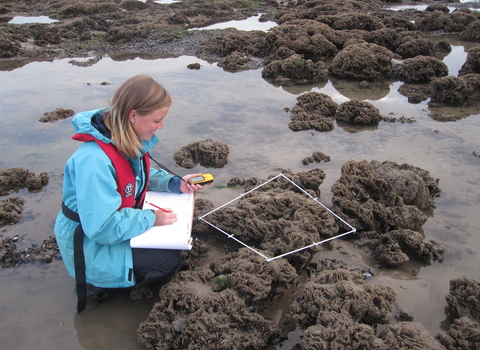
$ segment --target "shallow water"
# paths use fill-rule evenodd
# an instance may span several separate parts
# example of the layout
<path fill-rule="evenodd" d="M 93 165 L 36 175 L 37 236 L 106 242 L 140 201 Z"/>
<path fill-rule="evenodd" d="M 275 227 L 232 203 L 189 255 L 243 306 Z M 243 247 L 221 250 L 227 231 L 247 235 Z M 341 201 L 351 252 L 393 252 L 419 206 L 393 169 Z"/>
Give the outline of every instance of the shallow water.
<path fill-rule="evenodd" d="M 179 2 L 181 2 L 181 0 L 154 0 L 154 2 L 162 4 L 169 4 Z M 146 0 L 140 0 L 138 1 L 146 2 Z"/>
<path fill-rule="evenodd" d="M 399 286 L 398 302 L 433 334 L 440 332 L 445 316 L 443 308 L 451 279 L 465 276 L 480 280 L 477 252 L 480 246 L 480 170 L 480 159 L 472 155 L 473 150 L 479 153 L 480 107 L 444 109 L 446 113 L 467 116 L 454 122 L 437 122 L 430 117 L 427 101 L 412 105 L 397 90 L 403 83 L 391 81 L 374 84 L 368 89 L 361 89 L 357 82 L 331 81 L 322 84 L 287 87 L 275 86 L 262 79 L 260 70 L 231 73 L 194 57 L 182 57 L 173 59 L 135 59 L 120 61 L 104 58 L 91 67 L 78 67 L 65 60 L 32 63 L 11 71 L 0 71 L 0 91 L 3 112 L 0 117 L 2 128 L 0 168 L 24 167 L 36 173 L 47 171 L 51 182 L 41 193 L 31 194 L 24 190 L 18 194 L 26 200 L 23 220 L 15 226 L 2 228 L 2 236 L 19 236 L 18 247 L 23 248 L 42 241 L 53 234 L 53 223 L 60 207 L 63 164 L 80 144 L 70 139 L 73 133 L 70 120 L 44 124 L 37 121 L 43 114 L 59 107 L 80 111 L 103 107 L 121 83 L 132 75 L 146 73 L 158 80 L 170 91 L 174 101 L 163 130 L 157 133 L 161 141 L 153 150 L 154 157 L 180 175 L 192 172 L 209 172 L 215 175 L 215 185 L 204 190 L 199 197 L 210 199 L 218 206 L 237 196 L 238 192 L 222 188 L 233 176 L 262 178 L 278 174 L 281 167 L 296 172 L 319 166 L 327 173 L 320 200 L 329 206 L 331 185 L 339 178 L 342 164 L 351 159 L 405 162 L 429 171 L 433 177 L 438 178 L 443 192 L 423 229 L 426 240 L 436 239 L 448 248 L 445 261 L 427 266 L 412 263 L 397 270 L 386 270 L 383 276 L 376 276 L 370 281 Z M 136 341 L 136 329 L 148 314 L 155 300 L 132 301 L 125 292 L 98 306 L 91 301 L 83 313 L 75 316 L 76 298 L 72 291 L 74 283 L 60 260 L 49 264 L 28 263 L 17 268 L 1 269 L 0 306 L 0 339 L 3 349 L 143 349 Z M 293 107 L 299 94 L 309 91 L 328 93 L 338 104 L 355 97 L 373 103 L 386 116 L 415 118 L 417 123 L 407 124 L 381 122 L 378 127 L 356 130 L 336 126 L 333 131 L 325 133 L 306 131 L 294 133 L 288 128 L 289 116 L 283 109 Z M 183 145 L 208 138 L 226 142 L 230 149 L 229 162 L 223 169 L 205 169 L 199 166 L 191 170 L 175 167 L 172 154 Z M 452 41 L 456 48 L 443 59 L 449 64 L 450 73 L 455 76 L 470 44 Z M 303 166 L 301 160 L 318 150 L 332 157 L 330 162 Z M 188 70 L 186 65 L 201 62 L 201 70 Z M 349 247 L 350 252 L 368 262 L 355 248 Z M 281 319 L 278 313 L 271 312 L 274 319 Z M 325 256 L 334 256 L 334 252 L 324 252 Z"/>
<path fill-rule="evenodd" d="M 409 3 L 411 4 L 396 5 L 387 7 L 387 9 L 398 11 L 410 9 L 413 9 L 419 11 L 424 11 L 429 5 L 425 4 L 421 4 Z M 478 8 L 479 0 L 460 0 L 459 3 L 467 5 L 467 6 L 470 5 L 469 9 L 472 10 L 478 10 Z M 458 7 L 454 6 L 447 6 L 451 13 L 452 12 Z"/>
<path fill-rule="evenodd" d="M 413 9 L 419 11 L 423 11 L 430 5 L 420 4 L 412 4 L 408 5 L 397 5 L 386 8 L 388 9 L 396 11 L 406 10 L 409 9 Z M 457 8 L 453 7 L 448 7 L 448 8 L 451 12 L 455 10 Z"/>
<path fill-rule="evenodd" d="M 262 15 L 260 14 L 253 16 L 249 17 L 243 20 L 234 20 L 213 24 L 209 26 L 200 28 L 203 30 L 218 29 L 234 28 L 238 30 L 249 31 L 258 30 L 263 31 L 267 31 L 273 27 L 277 26 L 277 23 L 270 21 L 260 22 L 259 19 Z M 195 30 L 196 28 L 190 29 Z"/>
<path fill-rule="evenodd" d="M 11 20 L 7 23 L 10 24 L 17 24 L 36 23 L 40 23 L 47 24 L 57 22 L 59 20 L 51 19 L 47 16 L 16 16 Z"/>

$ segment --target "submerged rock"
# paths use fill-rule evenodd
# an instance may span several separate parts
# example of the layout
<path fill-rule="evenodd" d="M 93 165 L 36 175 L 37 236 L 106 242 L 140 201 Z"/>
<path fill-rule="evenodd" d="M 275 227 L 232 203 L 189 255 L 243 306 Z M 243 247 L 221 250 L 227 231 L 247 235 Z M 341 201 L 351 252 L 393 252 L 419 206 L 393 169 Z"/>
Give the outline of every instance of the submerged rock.
<path fill-rule="evenodd" d="M 426 100 L 432 95 L 432 89 L 430 84 L 406 84 L 401 85 L 397 91 L 404 96 L 408 97 L 408 102 L 411 103 L 416 104 Z"/>
<path fill-rule="evenodd" d="M 236 51 L 231 52 L 226 58 L 218 63 L 218 66 L 223 68 L 223 69 L 227 71 L 234 72 L 243 70 L 248 69 L 245 65 L 252 59 L 249 55 Z"/>
<path fill-rule="evenodd" d="M 334 129 L 333 119 L 334 118 L 338 104 L 334 102 L 332 98 L 322 93 L 314 92 L 309 92 L 299 96 L 297 99 L 297 104 L 290 110 L 291 114 L 291 121 L 288 126 L 291 130 L 296 131 L 313 129 L 317 131 L 330 131 Z"/>
<path fill-rule="evenodd" d="M 21 197 L 11 197 L 4 199 L 0 200 L 0 227 L 7 225 L 12 225 L 19 222 L 22 216 L 24 201 Z"/>
<path fill-rule="evenodd" d="M 133 300 L 149 299 L 153 297 L 153 293 L 149 286 L 145 285 L 146 286 L 137 287 L 133 288 L 131 292 L 130 293 L 130 298 Z"/>
<path fill-rule="evenodd" d="M 228 163 L 229 148 L 225 142 L 215 141 L 211 139 L 205 139 L 205 140 L 194 142 L 185 146 L 182 146 L 179 150 L 174 153 L 174 159 L 177 165 L 187 168 L 192 168 L 199 164 L 204 167 L 221 168 Z"/>
<path fill-rule="evenodd" d="M 430 263 L 433 261 L 443 261 L 445 252 L 445 248 L 441 247 L 440 243 L 436 241 L 424 242 L 424 236 L 418 232 L 410 230 L 396 230 L 380 235 L 378 239 L 373 240 L 373 255 L 379 265 L 387 267 L 396 267 L 410 261 L 410 258 L 413 258 L 424 263 Z"/>
<path fill-rule="evenodd" d="M 200 63 L 191 63 L 187 65 L 187 68 L 191 70 L 200 70 L 201 67 Z"/>
<path fill-rule="evenodd" d="M 245 179 L 240 177 L 233 177 L 227 182 L 227 186 L 230 187 L 242 186 L 245 185 Z"/>
<path fill-rule="evenodd" d="M 56 259 L 60 259 L 59 249 L 55 238 L 51 236 L 48 239 L 44 240 L 41 246 L 33 245 L 26 249 L 17 249 L 15 242 L 17 243 L 18 237 L 10 238 L 2 238 L 0 245 L 0 262 L 2 268 L 17 267 L 31 261 L 37 261 L 43 263 L 49 263 Z"/>
<path fill-rule="evenodd" d="M 336 115 L 336 119 L 342 121 L 353 124 L 368 125 L 372 124 L 377 125 L 382 119 L 379 109 L 367 102 L 359 101 L 355 99 L 351 99 L 351 100 L 343 103 L 339 106 Z"/>
<path fill-rule="evenodd" d="M 70 117 L 74 115 L 75 113 L 73 110 L 69 109 L 58 108 L 54 111 L 50 112 L 45 112 L 43 117 L 40 118 L 39 121 L 44 123 L 49 122 L 54 122 L 56 121 L 65 119 Z"/>
<path fill-rule="evenodd" d="M 38 176 L 34 173 L 26 169 L 19 167 L 15 168 L 0 170 L 0 195 L 6 195 L 14 192 L 18 192 L 20 189 L 27 188 L 31 192 L 38 192 L 42 190 L 42 188 L 48 184 L 49 180 L 48 174 L 45 172 L 40 173 Z"/>
<path fill-rule="evenodd" d="M 310 164 L 314 162 L 320 163 L 321 161 L 328 162 L 330 161 L 330 156 L 323 154 L 325 153 L 320 152 L 316 152 L 312 154 L 312 156 L 304 158 L 302 161 L 302 165 L 306 165 Z"/>

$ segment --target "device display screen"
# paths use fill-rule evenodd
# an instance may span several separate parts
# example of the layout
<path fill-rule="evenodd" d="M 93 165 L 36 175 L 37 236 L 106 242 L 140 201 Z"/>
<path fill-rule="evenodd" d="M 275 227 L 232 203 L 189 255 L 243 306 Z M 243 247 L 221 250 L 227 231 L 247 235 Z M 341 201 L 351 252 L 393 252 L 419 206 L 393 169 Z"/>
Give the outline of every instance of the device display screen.
<path fill-rule="evenodd" d="M 189 180 L 191 183 L 200 182 L 205 180 L 204 176 L 197 176 L 195 177 L 189 179 Z"/>

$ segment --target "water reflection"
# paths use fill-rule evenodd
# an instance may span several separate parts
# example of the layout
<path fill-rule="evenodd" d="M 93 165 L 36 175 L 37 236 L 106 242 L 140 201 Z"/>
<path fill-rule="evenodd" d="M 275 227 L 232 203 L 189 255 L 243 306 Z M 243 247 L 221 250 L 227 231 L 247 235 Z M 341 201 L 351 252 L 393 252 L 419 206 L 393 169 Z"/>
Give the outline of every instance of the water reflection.
<path fill-rule="evenodd" d="M 58 22 L 58 20 L 52 19 L 46 16 L 32 16 L 28 17 L 22 16 L 15 16 L 13 19 L 8 22 L 8 24 L 20 24 L 35 23 L 39 23 L 48 24 Z"/>
<path fill-rule="evenodd" d="M 465 105 L 457 107 L 451 106 L 446 106 L 442 104 L 436 103 L 430 103 L 428 108 L 430 112 L 429 115 L 433 120 L 440 122 L 452 122 L 472 116 L 478 114 L 480 110 L 480 103 L 475 100 L 471 100 L 473 101 L 468 101 Z"/>
<path fill-rule="evenodd" d="M 388 7 L 387 9 L 395 11 L 408 10 L 410 9 L 420 11 L 425 11 L 426 9 L 429 5 L 427 4 L 408 4 L 404 5 L 397 5 Z M 459 3 L 463 4 L 465 4 L 461 7 L 472 6 L 467 8 L 473 11 L 478 11 L 480 7 L 478 0 L 470 1 L 472 0 L 460 0 Z M 457 7 L 453 6 L 447 6 L 450 12 L 456 11 Z"/>
<path fill-rule="evenodd" d="M 449 75 L 456 76 L 458 76 L 458 73 L 461 67 L 464 63 L 466 61 L 467 55 L 463 46 L 457 45 L 459 46 L 453 45 L 451 45 L 452 49 L 452 50 L 448 55 L 443 58 L 443 62 L 447 65 L 448 69 Z"/>
<path fill-rule="evenodd" d="M 157 298 L 144 300 L 132 301 L 129 296 L 129 292 L 123 292 L 116 295 L 111 299 L 97 305 L 95 300 L 89 299 L 86 309 L 81 314 L 76 314 L 73 318 L 73 324 L 75 328 L 79 345 L 86 350 L 111 349 L 141 349 L 143 348 L 132 335 L 136 330 L 136 326 L 145 320 L 153 306 L 154 302 Z"/>
<path fill-rule="evenodd" d="M 215 24 L 205 27 L 200 28 L 209 30 L 212 29 L 218 29 L 235 28 L 238 30 L 249 31 L 258 30 L 263 31 L 267 31 L 278 25 L 274 22 L 270 21 L 262 22 L 259 21 L 261 14 L 250 17 L 244 20 L 234 20 Z M 195 30 L 194 28 L 189 30 Z"/>
<path fill-rule="evenodd" d="M 172 3 L 181 2 L 181 0 L 153 0 L 153 2 L 163 4 L 170 4 Z M 144 2 L 148 1 L 146 0 L 140 0 L 138 1 Z"/>
<path fill-rule="evenodd" d="M 409 103 L 413 104 L 417 104 L 430 99 L 431 91 L 430 84 L 412 84 L 404 83 L 398 88 L 398 92 L 407 98 Z"/>
<path fill-rule="evenodd" d="M 349 133 L 354 133 L 366 131 L 373 131 L 378 129 L 378 125 L 356 125 L 348 123 L 341 121 L 337 121 L 337 126 L 345 131 Z"/>
<path fill-rule="evenodd" d="M 181 2 L 181 0 L 154 0 L 155 3 L 166 4 L 176 3 L 177 2 Z"/>
<path fill-rule="evenodd" d="M 354 99 L 362 101 L 365 100 L 379 100 L 386 96 L 390 93 L 390 85 L 394 80 L 384 80 L 373 82 L 348 81 L 342 79 L 332 78 L 331 81 L 334 88 L 341 94 L 349 99 Z"/>
<path fill-rule="evenodd" d="M 272 79 L 266 78 L 263 79 L 268 82 L 273 86 L 276 87 L 280 87 L 285 91 L 295 95 L 298 95 L 302 93 L 311 91 L 314 88 L 321 89 L 325 87 L 328 83 L 327 81 L 314 83 L 296 84 L 280 84 L 276 82 Z"/>
<path fill-rule="evenodd" d="M 426 9 L 429 5 L 421 4 L 410 4 L 408 5 L 399 5 L 388 7 L 387 9 L 395 11 L 399 11 L 406 10 L 410 9 L 420 11 L 425 11 Z M 453 7 L 448 7 L 448 8 L 450 11 L 451 12 L 455 10 L 457 8 Z"/>

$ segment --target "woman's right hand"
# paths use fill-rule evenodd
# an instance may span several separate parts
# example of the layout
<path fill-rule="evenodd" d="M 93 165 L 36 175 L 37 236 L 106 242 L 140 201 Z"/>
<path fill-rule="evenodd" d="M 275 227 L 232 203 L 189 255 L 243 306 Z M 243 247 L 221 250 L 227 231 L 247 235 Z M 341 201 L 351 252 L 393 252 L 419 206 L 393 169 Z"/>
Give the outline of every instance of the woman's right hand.
<path fill-rule="evenodd" d="M 158 226 L 171 225 L 177 221 L 178 221 L 177 216 L 177 214 L 173 212 L 168 208 L 166 209 L 171 211 L 167 213 L 161 210 L 155 210 L 154 213 L 156 217 L 155 221 L 154 226 Z"/>

